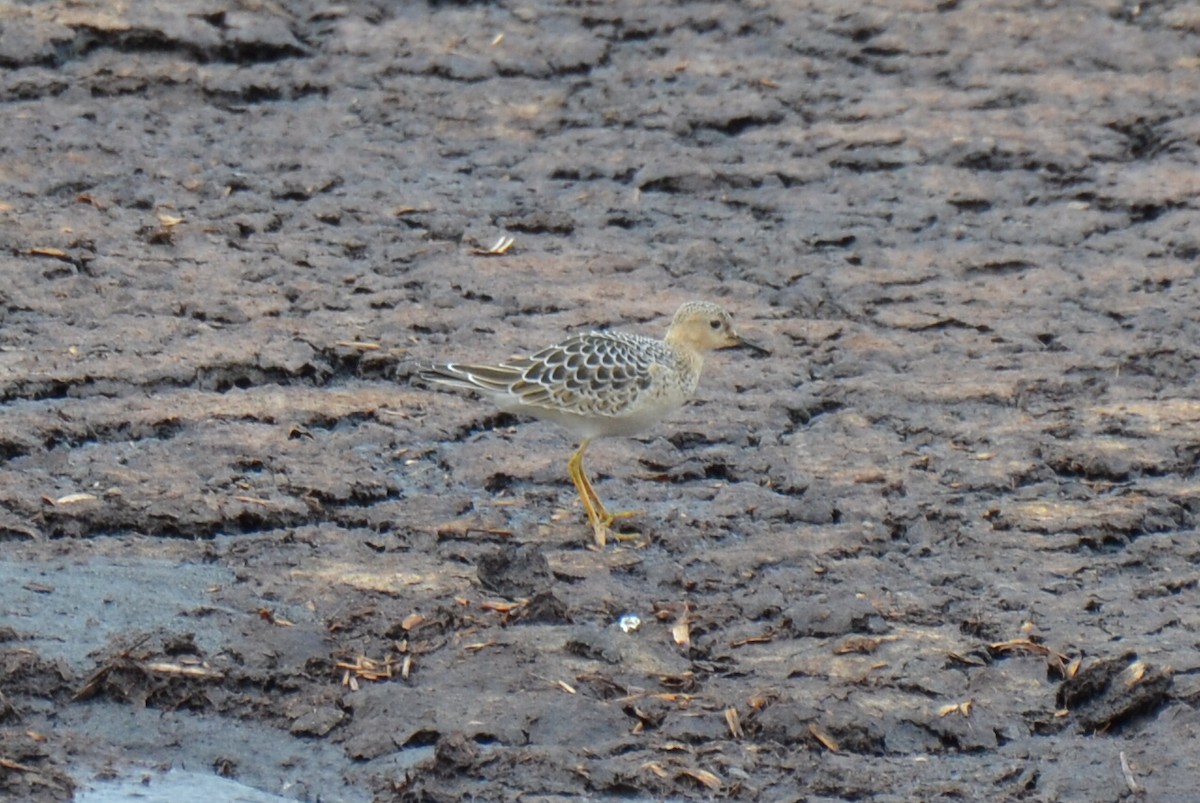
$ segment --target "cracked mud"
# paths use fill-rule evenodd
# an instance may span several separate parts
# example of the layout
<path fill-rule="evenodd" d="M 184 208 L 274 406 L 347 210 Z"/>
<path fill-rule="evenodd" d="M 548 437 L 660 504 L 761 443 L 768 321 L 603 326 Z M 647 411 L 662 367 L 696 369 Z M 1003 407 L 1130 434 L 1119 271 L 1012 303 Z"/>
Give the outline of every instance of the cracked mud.
<path fill-rule="evenodd" d="M 46 2 L 0 8 L 0 399 L 0 795 L 55 802 L 131 773 L 155 787 L 168 767 L 309 801 L 634 800 L 1183 800 L 1194 794 L 1200 667 L 1198 272 L 1200 265 L 1200 15 L 1192 5 L 1060 2 L 862 4 L 854 13 L 802 3 L 247 4 Z M 561 432 L 410 381 L 418 365 L 437 359 L 500 359 L 608 325 L 660 336 L 678 302 L 716 299 L 775 354 L 769 361 L 714 354 L 695 402 L 643 437 L 595 443 L 588 464 L 606 503 L 646 511 L 634 523 L 649 545 L 595 551 L 565 465 L 574 446 Z"/>

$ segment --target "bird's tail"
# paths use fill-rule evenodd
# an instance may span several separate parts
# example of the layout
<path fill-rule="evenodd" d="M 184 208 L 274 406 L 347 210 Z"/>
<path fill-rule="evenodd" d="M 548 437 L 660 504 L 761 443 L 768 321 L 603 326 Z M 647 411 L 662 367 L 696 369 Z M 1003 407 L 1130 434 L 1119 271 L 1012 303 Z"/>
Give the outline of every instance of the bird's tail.
<path fill-rule="evenodd" d="M 424 381 L 461 389 L 494 394 L 508 392 L 514 383 L 520 380 L 523 372 L 518 368 L 502 365 L 472 365 L 451 363 L 422 369 L 417 372 L 418 377 Z"/>

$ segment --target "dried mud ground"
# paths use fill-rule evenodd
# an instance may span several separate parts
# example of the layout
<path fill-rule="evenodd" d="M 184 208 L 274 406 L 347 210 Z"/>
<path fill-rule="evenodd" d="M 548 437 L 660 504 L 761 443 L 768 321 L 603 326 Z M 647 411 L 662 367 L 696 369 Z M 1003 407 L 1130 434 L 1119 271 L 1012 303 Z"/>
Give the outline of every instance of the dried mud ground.
<path fill-rule="evenodd" d="M 1197 269 L 1200 264 L 1200 7 L 1191 4 L 909 2 L 859 6 L 794 2 L 398 4 L 147 2 L 0 5 L 0 574 L 0 796 L 16 800 L 98 800 L 111 782 L 135 779 L 141 799 L 173 799 L 172 776 L 289 799 L 316 801 L 806 800 L 1195 801 L 1200 762 L 1200 599 Z M 678 302 L 718 299 L 774 356 L 714 355 L 695 402 L 641 438 L 598 442 L 588 456 L 602 497 L 645 513 L 631 522 L 649 543 L 594 550 L 564 464 L 574 444 L 549 424 L 519 422 L 479 401 L 411 383 L 416 365 L 436 359 L 499 359 L 596 326 L 660 334 Z"/>

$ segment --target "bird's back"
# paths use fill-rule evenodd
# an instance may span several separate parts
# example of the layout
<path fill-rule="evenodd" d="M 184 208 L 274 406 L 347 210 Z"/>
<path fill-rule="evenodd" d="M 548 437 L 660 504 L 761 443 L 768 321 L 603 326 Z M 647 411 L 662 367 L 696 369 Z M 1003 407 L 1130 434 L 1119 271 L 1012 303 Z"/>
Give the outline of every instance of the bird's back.
<path fill-rule="evenodd" d="M 594 332 L 574 336 L 525 358 L 516 359 L 497 365 L 448 364 L 420 372 L 420 376 L 428 381 L 479 391 L 488 395 L 505 411 L 556 421 L 583 438 L 641 432 L 684 403 L 695 390 L 699 376 L 699 357 L 692 358 L 660 340 L 622 332 Z"/>

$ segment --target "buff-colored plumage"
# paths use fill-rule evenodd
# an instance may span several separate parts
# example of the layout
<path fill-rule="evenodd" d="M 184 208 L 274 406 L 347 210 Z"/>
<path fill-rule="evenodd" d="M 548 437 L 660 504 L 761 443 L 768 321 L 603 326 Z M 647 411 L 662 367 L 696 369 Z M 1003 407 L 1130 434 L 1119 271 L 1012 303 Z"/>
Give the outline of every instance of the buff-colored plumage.
<path fill-rule="evenodd" d="M 494 365 L 451 363 L 422 370 L 418 376 L 427 381 L 479 392 L 491 398 L 504 411 L 550 420 L 562 425 L 579 439 L 580 445 L 567 466 L 581 496 L 598 545 L 604 544 L 612 522 L 626 514 L 608 514 L 582 470 L 582 457 L 590 441 L 598 437 L 635 434 L 650 427 L 681 406 L 693 395 L 699 380 L 704 354 L 710 350 L 742 346 L 765 351 L 737 334 L 726 310 L 710 302 L 689 302 L 678 309 L 663 341 L 623 332 L 598 332 L 576 335 L 532 355 Z"/>

